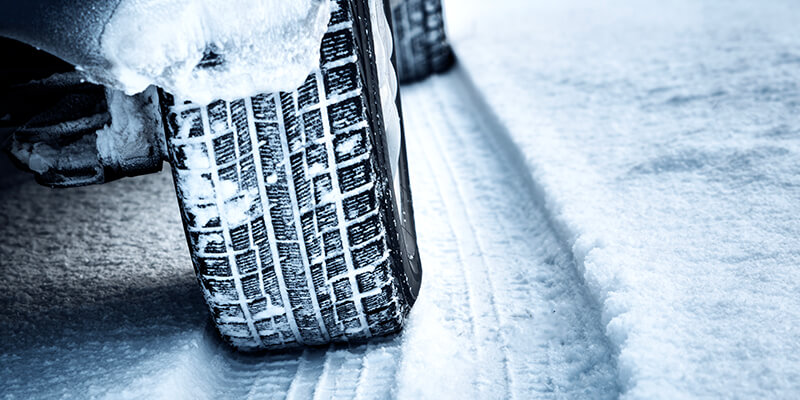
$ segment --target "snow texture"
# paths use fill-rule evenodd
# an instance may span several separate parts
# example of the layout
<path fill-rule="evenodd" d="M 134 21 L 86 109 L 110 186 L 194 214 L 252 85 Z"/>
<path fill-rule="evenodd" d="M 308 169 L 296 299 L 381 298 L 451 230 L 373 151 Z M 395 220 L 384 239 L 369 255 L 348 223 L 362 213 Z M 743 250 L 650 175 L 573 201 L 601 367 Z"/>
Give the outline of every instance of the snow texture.
<path fill-rule="evenodd" d="M 495 113 L 497 129 L 510 136 L 514 146 L 520 150 L 537 186 L 537 191 L 560 234 L 574 254 L 583 279 L 602 308 L 602 323 L 618 358 L 618 381 L 624 398 L 797 398 L 800 393 L 800 257 L 800 134 L 800 49 L 797 2 L 785 1 L 605 1 L 572 0 L 556 2 L 458 0 L 448 4 L 451 35 L 465 75 L 474 83 L 477 95 Z"/>
<path fill-rule="evenodd" d="M 327 27 L 331 12 L 329 2 L 322 0 L 248 0 L 232 6 L 227 1 L 213 0 L 122 0 L 115 10 L 100 39 L 103 54 L 109 64 L 100 66 L 82 65 L 98 81 L 121 89 L 130 94 L 141 92 L 150 85 L 162 87 L 179 99 L 204 104 L 220 98 L 229 100 L 259 93 L 293 89 L 301 85 L 307 75 L 318 66 L 320 44 Z"/>
<path fill-rule="evenodd" d="M 96 144 L 98 156 L 104 166 L 121 170 L 149 156 L 154 147 L 158 149 L 158 153 L 164 154 L 163 131 L 158 104 L 158 95 L 155 87 L 151 87 L 140 94 L 133 96 L 128 96 L 124 92 L 114 89 L 106 89 L 106 96 L 111 122 L 103 128 L 96 132 L 97 137 Z"/>

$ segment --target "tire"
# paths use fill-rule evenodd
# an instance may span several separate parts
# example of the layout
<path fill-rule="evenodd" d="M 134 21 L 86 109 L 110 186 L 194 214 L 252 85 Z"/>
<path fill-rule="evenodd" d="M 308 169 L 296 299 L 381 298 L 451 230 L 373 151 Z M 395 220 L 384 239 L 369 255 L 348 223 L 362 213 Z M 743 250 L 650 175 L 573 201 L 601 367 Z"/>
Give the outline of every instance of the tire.
<path fill-rule="evenodd" d="M 395 43 L 400 77 L 401 82 L 410 82 L 422 79 L 432 74 L 447 71 L 454 61 L 453 53 L 447 41 L 444 20 L 444 15 L 441 0 L 400 0 L 392 8 L 392 22 L 396 39 Z"/>
<path fill-rule="evenodd" d="M 167 134 L 167 147 L 194 268 L 220 336 L 236 348 L 245 351 L 285 349 L 306 345 L 359 341 L 399 331 L 418 293 L 421 278 L 406 171 L 400 169 L 402 210 L 397 209 L 384 128 L 371 30 L 361 25 L 371 22 L 366 2 L 359 0 L 334 0 L 337 4 L 322 44 L 320 68 L 309 75 L 304 85 L 292 92 L 270 93 L 228 102 L 219 100 L 208 105 L 176 104 L 169 95 L 162 93 L 162 108 Z"/>

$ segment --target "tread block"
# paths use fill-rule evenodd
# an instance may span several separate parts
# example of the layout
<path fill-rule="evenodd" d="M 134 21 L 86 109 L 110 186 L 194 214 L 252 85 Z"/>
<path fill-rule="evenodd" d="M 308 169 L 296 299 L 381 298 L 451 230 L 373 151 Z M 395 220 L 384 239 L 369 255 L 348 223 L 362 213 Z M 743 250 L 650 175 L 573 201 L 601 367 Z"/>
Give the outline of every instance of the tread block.
<path fill-rule="evenodd" d="M 249 228 L 247 224 L 231 228 L 230 233 L 231 238 L 232 246 L 234 250 L 239 251 L 247 249 L 250 247 Z"/>
<path fill-rule="evenodd" d="M 240 142 L 243 140 L 242 137 L 246 137 L 248 141 L 250 139 L 249 132 L 249 125 L 247 115 L 247 107 L 244 99 L 239 99 L 230 103 L 230 108 L 231 120 L 237 134 L 240 138 Z"/>
<path fill-rule="evenodd" d="M 296 240 L 297 233 L 295 228 L 291 205 L 280 201 L 276 202 L 270 210 L 272 225 L 275 232 L 276 239 L 280 241 L 285 241 Z"/>
<path fill-rule="evenodd" d="M 265 300 L 261 292 L 261 283 L 258 274 L 253 274 L 241 278 L 241 283 L 244 295 L 248 300 L 252 300 L 260 298 Z"/>
<path fill-rule="evenodd" d="M 232 162 L 236 159 L 235 144 L 234 136 L 232 132 L 230 132 L 214 139 L 213 138 L 213 143 L 216 162 L 219 165 L 226 164 Z"/>
<path fill-rule="evenodd" d="M 351 298 L 353 294 L 350 281 L 346 278 L 334 282 L 333 287 L 334 295 L 337 301 L 337 302 L 343 300 Z"/>
<path fill-rule="evenodd" d="M 324 138 L 324 129 L 321 111 L 318 109 L 314 109 L 302 114 L 303 125 L 306 137 L 308 141 L 320 140 L 320 139 Z"/>
<path fill-rule="evenodd" d="M 221 99 L 208 105 L 207 109 L 209 124 L 212 135 L 216 135 L 221 134 L 229 130 L 227 103 Z"/>
<path fill-rule="evenodd" d="M 254 315 L 267 310 L 268 308 L 268 302 L 266 298 L 262 297 L 254 300 L 248 304 L 248 309 L 252 315 Z M 264 322 L 263 320 L 258 322 Z M 258 325 L 257 328 L 258 330 Z"/>
<path fill-rule="evenodd" d="M 350 63 L 334 68 L 326 69 L 324 74 L 325 78 L 325 87 L 328 99 L 350 92 L 360 89 L 360 81 L 358 78 L 358 69 L 355 63 Z"/>
<path fill-rule="evenodd" d="M 350 11 L 349 6 L 349 2 L 345 0 L 338 0 L 336 6 L 331 6 L 331 15 L 330 19 L 329 26 L 334 26 L 340 24 L 349 20 Z"/>
<path fill-rule="evenodd" d="M 249 274 L 258 270 L 258 266 L 256 260 L 256 255 L 254 250 L 249 250 L 245 252 L 235 255 L 236 264 L 240 275 L 245 275 Z"/>
<path fill-rule="evenodd" d="M 329 32 L 324 35 L 321 47 L 321 64 L 324 65 L 339 60 L 354 56 L 355 55 L 352 43 L 354 42 L 353 33 L 349 30 L 341 30 L 336 32 Z"/>
<path fill-rule="evenodd" d="M 317 85 L 317 81 L 315 75 L 311 73 L 306 79 L 303 85 L 297 90 L 298 96 L 298 108 L 303 109 L 314 105 L 319 102 L 319 93 Z"/>
<path fill-rule="evenodd" d="M 366 314 L 367 324 L 371 326 L 376 325 L 381 325 L 387 323 L 391 324 L 388 326 L 383 326 L 382 329 L 392 331 L 399 328 L 399 324 L 395 322 L 396 318 L 395 317 L 398 313 L 397 307 L 395 302 L 389 303 L 389 305 L 379 309 L 374 310 Z"/>
<path fill-rule="evenodd" d="M 253 113 L 255 119 L 263 121 L 277 121 L 277 109 L 273 94 L 260 94 L 251 98 Z"/>
<path fill-rule="evenodd" d="M 315 202 L 317 205 L 326 203 L 330 201 L 328 195 L 333 192 L 332 181 L 330 174 L 326 173 L 317 176 L 313 178 L 314 190 Z"/>
<path fill-rule="evenodd" d="M 190 143 L 174 146 L 172 148 L 175 153 L 171 160 L 173 167 L 180 170 L 188 170 L 191 165 L 193 169 L 209 168 L 207 162 L 203 162 L 209 158 L 208 150 L 204 143 Z"/>
<path fill-rule="evenodd" d="M 327 276 L 329 280 L 339 275 L 341 275 L 347 272 L 347 265 L 345 259 L 343 255 L 337 255 L 326 260 L 326 264 Z"/>
<path fill-rule="evenodd" d="M 386 306 L 388 301 L 391 301 L 391 297 L 386 297 L 382 292 L 380 293 L 363 297 L 361 299 L 362 306 L 365 311 L 369 314 L 374 312 L 379 311 Z"/>
<path fill-rule="evenodd" d="M 346 301 L 335 306 L 337 316 L 340 321 L 343 321 L 359 317 L 356 309 L 354 301 Z"/>
<path fill-rule="evenodd" d="M 306 212 L 301 217 L 301 223 L 303 232 L 304 240 L 306 246 L 307 258 L 310 264 L 314 263 L 316 259 L 322 257 L 322 251 L 315 227 L 314 214 L 313 212 Z"/>
<path fill-rule="evenodd" d="M 364 110 L 364 105 L 360 96 L 349 98 L 328 106 L 329 123 L 333 133 L 337 134 L 350 127 L 357 124 L 363 120 Z"/>
<path fill-rule="evenodd" d="M 308 165 L 309 174 L 312 179 L 325 171 L 329 168 L 327 151 L 325 145 L 312 143 L 307 145 L 306 150 L 306 158 Z"/>
<path fill-rule="evenodd" d="M 227 251 L 222 231 L 212 232 L 191 232 L 190 235 L 194 247 L 200 254 L 223 254 Z"/>
<path fill-rule="evenodd" d="M 202 121 L 201 111 L 198 107 L 193 109 L 185 110 L 180 113 L 180 119 L 185 127 L 188 122 L 189 126 L 188 133 L 188 137 L 199 137 L 203 136 L 204 132 Z"/>
<path fill-rule="evenodd" d="M 201 257 L 197 259 L 197 264 L 201 275 L 215 276 L 222 277 L 227 277 L 231 276 L 231 268 L 227 257 Z"/>
<path fill-rule="evenodd" d="M 270 182 L 269 176 L 275 173 L 279 169 L 279 165 L 283 159 L 283 151 L 280 136 L 280 127 L 277 123 L 255 122 L 256 132 L 260 147 L 259 152 L 265 181 Z"/>
<path fill-rule="evenodd" d="M 367 159 L 347 167 L 337 169 L 339 180 L 340 189 L 345 193 L 354 190 L 371 182 L 372 170 L 371 166 Z"/>
<path fill-rule="evenodd" d="M 360 269 L 368 267 L 384 256 L 386 249 L 384 240 L 381 239 L 374 242 L 369 243 L 361 248 L 352 251 L 353 262 L 356 269 Z"/>
<path fill-rule="evenodd" d="M 374 238 L 381 233 L 381 226 L 378 215 L 374 215 L 360 222 L 353 224 L 347 228 L 350 246 L 356 246 L 366 242 Z"/>
<path fill-rule="evenodd" d="M 258 191 L 258 183 L 257 174 L 254 162 L 252 158 L 249 157 L 244 159 L 240 162 L 240 189 L 244 191 Z"/>
<path fill-rule="evenodd" d="M 318 228 L 321 231 L 328 230 L 334 228 L 338 225 L 336 205 L 333 203 L 329 203 L 322 206 L 317 207 L 316 211 Z"/>
<path fill-rule="evenodd" d="M 339 253 L 343 251 L 341 235 L 338 230 L 331 230 L 323 234 L 323 239 L 324 249 L 326 254 L 334 254 Z"/>
<path fill-rule="evenodd" d="M 250 332 L 248 324 L 244 323 L 227 322 L 221 321 L 217 318 L 217 322 L 220 333 L 230 337 L 232 341 L 239 341 L 243 344 L 251 344 L 252 339 L 250 336 Z"/>
<path fill-rule="evenodd" d="M 304 145 L 302 134 L 302 130 L 299 125 L 297 115 L 297 107 L 293 96 L 289 93 L 282 92 L 280 95 L 284 129 L 290 154 L 301 150 Z"/>
<path fill-rule="evenodd" d="M 271 319 L 265 319 L 263 320 L 259 320 L 254 323 L 256 329 L 260 335 L 271 335 L 276 334 L 274 325 Z M 261 309 L 260 305 L 257 309 L 261 310 L 253 313 L 253 308 L 251 308 L 251 314 L 257 314 L 258 312 L 262 312 L 266 310 L 266 302 L 265 299 L 263 303 L 265 308 Z"/>
<path fill-rule="evenodd" d="M 367 292 L 376 288 L 375 280 L 373 274 L 369 271 L 367 271 L 356 275 L 356 281 L 359 293 Z"/>
<path fill-rule="evenodd" d="M 292 173 L 294 178 L 295 192 L 296 199 L 300 210 L 311 210 L 314 204 L 314 200 L 312 197 L 310 183 L 306 177 L 305 172 L 305 152 L 300 152 L 292 155 L 290 158 Z"/>
<path fill-rule="evenodd" d="M 241 157 L 252 153 L 252 145 L 251 138 L 249 133 L 249 129 L 245 126 L 244 131 L 238 131 L 236 135 L 237 137 L 238 153 Z"/>
<path fill-rule="evenodd" d="M 235 164 L 220 169 L 218 174 L 220 181 L 228 181 L 235 185 L 234 187 L 239 187 L 239 180 L 237 168 Z"/>
<path fill-rule="evenodd" d="M 206 289 L 212 297 L 216 297 L 229 300 L 234 303 L 238 295 L 236 292 L 235 283 L 233 279 L 207 279 L 203 281 Z"/>
<path fill-rule="evenodd" d="M 253 238 L 254 244 L 259 248 L 267 244 L 268 240 L 267 229 L 265 224 L 263 218 L 259 217 L 260 218 L 253 219 L 250 223 L 250 227 Z"/>
<path fill-rule="evenodd" d="M 266 291 L 269 297 L 271 303 L 277 306 L 283 306 L 283 301 L 281 295 L 280 288 L 275 270 L 275 266 L 271 264 L 264 264 L 262 261 L 262 280 Z"/>
<path fill-rule="evenodd" d="M 355 331 L 361 328 L 361 324 L 357 317 L 343 322 L 343 324 L 346 329 Z"/>
<path fill-rule="evenodd" d="M 373 272 L 373 276 L 376 281 L 376 283 L 380 283 L 387 282 L 391 279 L 391 273 L 389 261 L 385 260 L 374 267 Z"/>
<path fill-rule="evenodd" d="M 343 199 L 342 204 L 344 211 L 346 220 L 349 221 L 355 219 L 375 210 L 377 207 L 375 195 L 373 191 L 366 191 Z"/>
<path fill-rule="evenodd" d="M 342 163 L 363 155 L 369 151 L 368 143 L 366 133 L 366 129 L 360 129 L 347 132 L 336 135 L 334 139 L 334 145 L 336 161 L 338 163 Z"/>

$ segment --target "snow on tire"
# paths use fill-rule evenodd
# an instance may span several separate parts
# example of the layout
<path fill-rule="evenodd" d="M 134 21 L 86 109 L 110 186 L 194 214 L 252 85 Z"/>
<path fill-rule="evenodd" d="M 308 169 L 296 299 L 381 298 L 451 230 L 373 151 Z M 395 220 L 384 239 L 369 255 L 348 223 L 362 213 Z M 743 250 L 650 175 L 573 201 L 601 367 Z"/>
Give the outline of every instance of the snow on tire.
<path fill-rule="evenodd" d="M 441 0 L 400 0 L 392 7 L 392 22 L 396 40 L 396 50 L 400 79 L 404 82 L 419 80 L 432 74 L 445 71 L 452 65 L 454 58 L 446 37 L 443 8 Z"/>
<path fill-rule="evenodd" d="M 270 93 L 231 101 L 216 101 L 206 106 L 175 104 L 170 95 L 161 93 L 167 129 L 167 145 L 194 267 L 216 326 L 224 339 L 240 350 L 279 349 L 336 342 L 355 341 L 399 331 L 419 289 L 419 262 L 413 237 L 413 214 L 408 210 L 396 210 L 371 36 L 360 24 L 369 23 L 369 10 L 362 0 L 336 0 L 328 30 L 322 42 L 320 68 L 311 73 L 303 85 L 293 92 Z"/>

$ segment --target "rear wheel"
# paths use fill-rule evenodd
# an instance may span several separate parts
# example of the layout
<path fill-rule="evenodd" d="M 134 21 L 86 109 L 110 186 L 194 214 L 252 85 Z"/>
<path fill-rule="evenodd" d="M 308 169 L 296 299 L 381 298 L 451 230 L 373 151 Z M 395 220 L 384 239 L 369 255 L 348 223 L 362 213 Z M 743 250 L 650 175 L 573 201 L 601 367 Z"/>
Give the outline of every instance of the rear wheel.
<path fill-rule="evenodd" d="M 397 61 L 401 81 L 408 82 L 422 79 L 434 73 L 444 72 L 452 65 L 454 60 L 452 51 L 447 41 L 445 30 L 444 15 L 441 0 L 399 0 L 392 8 L 392 22 L 396 40 Z"/>
<path fill-rule="evenodd" d="M 369 24 L 370 14 L 365 1 L 338 0 L 322 44 L 320 68 L 309 75 L 304 85 L 292 92 L 270 93 L 232 101 L 218 101 L 205 106 L 175 103 L 169 95 L 161 94 L 167 129 L 167 145 L 189 245 L 198 278 L 220 335 L 241 350 L 277 349 L 345 341 L 355 341 L 399 331 L 418 293 L 421 274 L 416 249 L 404 151 L 399 164 L 401 202 L 396 202 L 390 158 L 383 123 L 378 75 Z M 395 205 L 409 202 L 401 211 Z"/>

